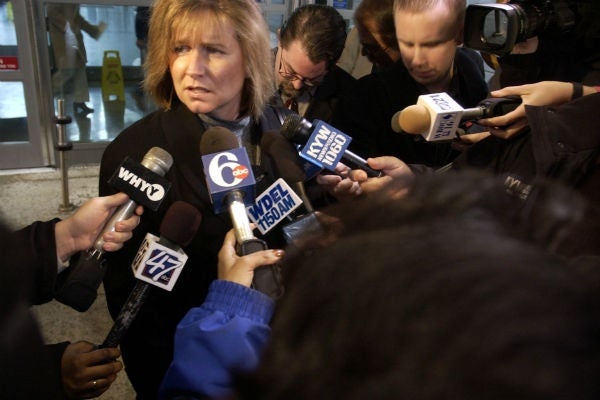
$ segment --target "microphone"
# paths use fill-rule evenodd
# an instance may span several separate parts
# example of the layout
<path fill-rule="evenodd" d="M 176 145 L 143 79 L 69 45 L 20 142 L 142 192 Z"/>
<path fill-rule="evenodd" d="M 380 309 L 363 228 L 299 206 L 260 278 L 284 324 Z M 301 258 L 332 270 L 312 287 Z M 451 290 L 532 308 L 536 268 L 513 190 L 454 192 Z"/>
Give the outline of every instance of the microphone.
<path fill-rule="evenodd" d="M 457 131 L 462 121 L 473 120 L 503 115 L 515 109 L 522 100 L 517 96 L 511 96 L 503 98 L 490 98 L 482 100 L 476 107 L 464 109 L 445 92 L 432 94 L 420 95 L 416 103 L 394 114 L 391 120 L 391 127 L 396 132 L 403 132 L 413 134 L 420 134 L 428 141 L 452 140 L 457 137 Z"/>
<path fill-rule="evenodd" d="M 105 224 L 91 248 L 81 254 L 75 265 L 70 267 L 65 279 L 56 293 L 54 298 L 80 312 L 86 311 L 96 299 L 98 288 L 103 279 L 106 267 L 103 259 L 104 251 L 102 247 L 104 243 L 103 235 L 108 232 L 114 231 L 117 222 L 131 218 L 138 204 L 156 211 L 165 197 L 170 187 L 170 182 L 163 177 L 173 164 L 173 158 L 168 152 L 159 147 L 153 147 L 145 155 L 140 165 L 127 157 L 110 179 L 109 182 L 112 186 L 129 195 L 130 200 L 119 207 Z"/>
<path fill-rule="evenodd" d="M 351 137 L 340 131 L 323 121 L 316 119 L 311 123 L 304 118 L 296 114 L 290 114 L 285 117 L 280 133 L 287 139 L 293 142 L 304 146 L 300 152 L 300 156 L 313 164 L 330 171 L 335 172 L 335 168 L 338 162 L 342 159 L 367 172 L 367 175 L 371 177 L 378 177 L 382 175 L 382 172 L 371 168 L 367 163 L 365 159 L 347 149 L 352 139 Z"/>
<path fill-rule="evenodd" d="M 157 286 L 171 292 L 187 260 L 187 256 L 181 249 L 189 244 L 194 237 L 200 225 L 202 217 L 197 208 L 188 203 L 181 201 L 176 201 L 168 209 L 160 225 L 160 238 L 148 233 L 142 243 L 132 264 L 134 274 L 138 279 L 134 287 L 120 311 L 110 331 L 103 342 L 99 347 L 115 347 L 119 345 L 124 335 L 131 325 L 143 304 L 147 299 L 153 286 Z"/>
<path fill-rule="evenodd" d="M 229 130 L 222 127 L 210 127 L 203 133 L 200 143 L 200 149 L 207 185 L 215 213 L 229 212 L 236 238 L 238 255 L 246 255 L 268 248 L 266 242 L 254 236 L 246 210 L 246 206 L 251 206 L 255 198 L 255 180 L 246 151 L 243 147 L 239 147 L 238 138 Z M 278 297 L 282 292 L 278 269 L 274 266 L 261 266 L 254 271 L 253 288 L 273 297 Z"/>
<path fill-rule="evenodd" d="M 314 209 L 306 193 L 304 183 L 306 176 L 304 169 L 298 157 L 298 153 L 295 147 L 284 137 L 279 133 L 275 131 L 265 131 L 262 135 L 260 144 L 263 151 L 273 159 L 278 175 L 282 177 L 293 188 L 297 195 L 301 198 L 307 212 L 313 212 Z"/>
<path fill-rule="evenodd" d="M 322 232 L 322 225 L 318 219 L 305 189 L 304 183 L 306 176 L 302 165 L 299 163 L 298 154 L 294 145 L 280 134 L 274 131 L 267 131 L 262 134 L 261 141 L 261 146 L 264 152 L 271 156 L 278 171 L 280 176 L 289 184 L 293 187 L 296 193 L 301 199 L 305 207 L 306 214 L 300 216 L 293 221 L 282 228 L 285 239 L 288 244 L 299 244 L 299 239 L 308 234 L 316 234 Z"/>

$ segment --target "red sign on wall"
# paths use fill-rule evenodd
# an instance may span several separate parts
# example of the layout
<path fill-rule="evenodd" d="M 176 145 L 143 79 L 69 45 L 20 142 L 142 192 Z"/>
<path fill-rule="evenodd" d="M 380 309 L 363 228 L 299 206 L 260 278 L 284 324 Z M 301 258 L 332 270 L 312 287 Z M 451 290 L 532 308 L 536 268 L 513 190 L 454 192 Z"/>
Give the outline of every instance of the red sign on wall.
<path fill-rule="evenodd" d="M 18 64 L 18 57 L 14 56 L 0 56 L 0 70 L 17 70 L 19 69 Z"/>

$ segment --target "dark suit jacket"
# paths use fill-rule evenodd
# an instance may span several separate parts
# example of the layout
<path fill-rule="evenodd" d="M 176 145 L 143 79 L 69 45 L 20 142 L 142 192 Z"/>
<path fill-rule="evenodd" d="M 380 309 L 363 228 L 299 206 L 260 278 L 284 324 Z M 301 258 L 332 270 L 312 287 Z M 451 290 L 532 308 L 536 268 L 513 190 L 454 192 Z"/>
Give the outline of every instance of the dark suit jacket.
<path fill-rule="evenodd" d="M 341 99 L 345 96 L 350 93 L 357 80 L 338 66 L 334 66 L 325 76 L 321 84 L 317 88 L 304 115 L 306 119 L 312 122 L 315 118 L 326 122 L 330 122 L 333 114 Z M 270 103 L 279 107 L 283 107 L 283 103 L 278 93 L 271 98 Z"/>

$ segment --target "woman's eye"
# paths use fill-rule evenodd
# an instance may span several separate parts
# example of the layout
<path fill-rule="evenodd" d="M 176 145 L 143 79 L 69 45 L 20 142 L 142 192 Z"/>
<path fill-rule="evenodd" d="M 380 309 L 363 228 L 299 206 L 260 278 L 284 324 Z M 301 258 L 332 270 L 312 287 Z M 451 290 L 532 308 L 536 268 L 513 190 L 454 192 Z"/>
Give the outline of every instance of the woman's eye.
<path fill-rule="evenodd" d="M 189 50 L 189 46 L 179 45 L 180 46 L 175 46 L 173 51 L 177 54 L 181 54 L 184 53 Z"/>
<path fill-rule="evenodd" d="M 208 53 L 217 54 L 224 54 L 225 52 L 221 49 L 214 47 L 207 47 L 206 49 Z"/>

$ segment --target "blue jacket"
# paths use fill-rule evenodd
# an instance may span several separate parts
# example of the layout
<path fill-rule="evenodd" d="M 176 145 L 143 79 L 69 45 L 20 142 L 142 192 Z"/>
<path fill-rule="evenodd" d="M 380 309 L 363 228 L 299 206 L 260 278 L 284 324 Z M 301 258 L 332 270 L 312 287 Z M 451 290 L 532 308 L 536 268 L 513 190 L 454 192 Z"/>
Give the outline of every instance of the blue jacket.
<path fill-rule="evenodd" d="M 259 364 L 260 353 L 270 337 L 270 328 L 268 324 L 273 313 L 274 303 L 272 299 L 260 292 L 229 281 L 216 280 L 210 286 L 205 302 L 199 307 L 191 308 L 178 325 L 175 336 L 173 360 L 166 373 L 159 392 L 159 399 L 167 399 L 183 396 L 219 398 L 225 396 L 231 387 L 232 371 L 244 372 L 253 370 Z"/>

